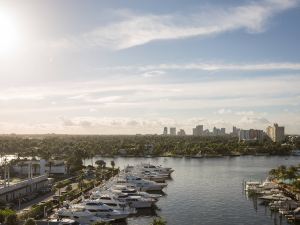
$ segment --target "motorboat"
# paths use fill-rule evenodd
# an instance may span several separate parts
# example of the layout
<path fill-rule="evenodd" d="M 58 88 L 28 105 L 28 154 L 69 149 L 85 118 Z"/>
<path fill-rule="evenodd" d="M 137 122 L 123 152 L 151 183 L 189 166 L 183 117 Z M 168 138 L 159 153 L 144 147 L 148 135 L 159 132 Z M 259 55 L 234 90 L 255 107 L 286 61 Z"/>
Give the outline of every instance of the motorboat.
<path fill-rule="evenodd" d="M 110 190 L 114 193 L 124 193 L 129 195 L 130 196 L 140 196 L 146 198 L 151 198 L 157 201 L 158 201 L 161 196 L 162 198 L 162 195 L 160 194 L 152 194 L 145 192 L 139 191 L 135 188 L 129 188 L 128 186 L 124 185 L 115 185 L 110 188 Z"/>
<path fill-rule="evenodd" d="M 126 202 L 122 202 L 116 199 L 113 195 L 107 194 L 101 194 L 101 192 L 94 192 L 90 197 L 91 199 L 105 204 L 112 208 L 112 209 L 117 210 L 122 212 L 126 212 L 130 214 L 135 214 L 136 212 L 135 208 L 129 206 Z"/>
<path fill-rule="evenodd" d="M 156 202 L 154 199 L 150 198 L 146 198 L 139 196 L 131 196 L 127 194 L 121 193 L 114 193 L 117 199 L 122 202 L 126 202 L 130 207 L 138 208 L 136 209 L 143 208 L 148 208 L 152 207 L 155 203 Z"/>
<path fill-rule="evenodd" d="M 249 192 L 256 191 L 258 191 L 256 190 L 260 187 L 258 186 L 261 185 L 261 183 L 257 181 L 247 181 L 245 184 L 245 191 Z"/>
<path fill-rule="evenodd" d="M 168 185 L 165 183 L 158 183 L 153 181 L 145 180 L 137 176 L 131 175 L 126 175 L 124 179 L 128 182 L 133 184 L 141 191 L 160 191 Z"/>
<path fill-rule="evenodd" d="M 88 199 L 89 200 L 85 200 L 77 205 L 82 206 L 85 208 L 94 215 L 97 216 L 99 216 L 105 218 L 109 218 L 117 220 L 124 219 L 128 217 L 130 213 L 124 210 L 116 210 L 100 201 L 96 200 Z"/>
<path fill-rule="evenodd" d="M 60 219 L 65 218 L 74 220 L 82 225 L 89 225 L 98 222 L 110 222 L 114 220 L 109 218 L 104 218 L 97 216 L 96 216 L 85 208 L 86 207 L 70 207 L 72 208 L 62 207 L 64 208 L 60 208 L 56 213 L 57 217 Z"/>

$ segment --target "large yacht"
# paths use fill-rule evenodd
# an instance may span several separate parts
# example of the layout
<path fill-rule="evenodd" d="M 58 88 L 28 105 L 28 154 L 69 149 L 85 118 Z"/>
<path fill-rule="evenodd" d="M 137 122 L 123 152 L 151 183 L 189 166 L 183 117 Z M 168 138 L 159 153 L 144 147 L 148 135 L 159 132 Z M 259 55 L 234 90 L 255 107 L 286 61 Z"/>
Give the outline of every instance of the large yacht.
<path fill-rule="evenodd" d="M 152 207 L 155 203 L 156 202 L 154 199 L 150 198 L 146 198 L 139 196 L 131 196 L 127 194 L 121 193 L 114 193 L 117 199 L 122 202 L 126 202 L 130 207 L 139 208 L 148 208 Z"/>
<path fill-rule="evenodd" d="M 101 194 L 101 192 L 97 191 L 98 192 L 93 192 L 93 193 L 90 197 L 92 200 L 103 203 L 108 206 L 115 210 L 117 210 L 121 212 L 125 212 L 129 214 L 135 214 L 136 212 L 135 208 L 129 207 L 129 206 L 126 202 L 122 202 L 116 199 L 113 195 L 107 194 Z"/>
<path fill-rule="evenodd" d="M 129 214 L 129 212 L 122 210 L 123 211 L 116 210 L 105 204 L 100 201 L 94 200 L 86 200 L 81 203 L 77 205 L 73 205 L 72 207 L 80 206 L 83 207 L 93 214 L 93 215 L 98 216 L 105 218 L 109 218 L 117 220 L 127 218 Z"/>
<path fill-rule="evenodd" d="M 141 191 L 160 191 L 168 185 L 165 183 L 158 183 L 153 181 L 145 180 L 137 176 L 131 175 L 126 175 L 124 179 L 128 182 L 133 184 Z"/>
<path fill-rule="evenodd" d="M 114 193 L 124 193 L 129 195 L 130 196 L 140 196 L 146 198 L 151 198 L 157 201 L 158 201 L 161 196 L 162 198 L 162 195 L 160 194 L 152 194 L 145 192 L 139 191 L 135 188 L 126 186 L 127 185 L 115 185 L 110 188 L 110 190 Z"/>
<path fill-rule="evenodd" d="M 59 219 L 66 218 L 74 220 L 82 225 L 89 225 L 98 222 L 110 222 L 114 220 L 109 218 L 104 218 L 97 216 L 94 215 L 84 207 L 75 207 L 67 208 L 63 207 L 65 208 L 60 208 L 56 213 Z"/>

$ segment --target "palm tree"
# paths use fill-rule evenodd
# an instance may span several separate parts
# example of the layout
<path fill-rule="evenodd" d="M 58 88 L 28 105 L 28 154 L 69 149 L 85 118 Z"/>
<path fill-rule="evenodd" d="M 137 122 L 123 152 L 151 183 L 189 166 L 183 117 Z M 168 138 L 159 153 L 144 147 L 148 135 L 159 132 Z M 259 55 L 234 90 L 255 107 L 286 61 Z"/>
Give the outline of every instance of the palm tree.
<path fill-rule="evenodd" d="M 63 182 L 58 182 L 56 185 L 57 190 L 58 188 L 59 194 L 60 196 L 61 193 L 61 188 L 65 187 L 64 186 Z"/>
<path fill-rule="evenodd" d="M 28 218 L 25 222 L 24 225 L 36 225 L 36 221 L 32 218 Z"/>
<path fill-rule="evenodd" d="M 111 164 L 111 166 L 114 171 L 115 163 L 112 159 Z"/>

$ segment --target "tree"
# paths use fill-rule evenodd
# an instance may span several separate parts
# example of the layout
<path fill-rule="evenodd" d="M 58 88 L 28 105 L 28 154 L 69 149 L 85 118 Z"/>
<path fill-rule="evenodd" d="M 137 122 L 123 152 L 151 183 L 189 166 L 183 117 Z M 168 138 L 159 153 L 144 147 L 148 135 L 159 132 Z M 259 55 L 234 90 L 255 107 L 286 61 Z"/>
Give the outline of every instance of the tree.
<path fill-rule="evenodd" d="M 107 163 L 103 160 L 98 160 L 94 163 L 97 164 L 101 169 L 104 168 L 105 168 L 106 164 Z"/>
<path fill-rule="evenodd" d="M 0 223 L 2 224 L 5 220 L 5 216 L 2 212 L 1 214 L 2 209 L 0 212 Z"/>
<path fill-rule="evenodd" d="M 158 218 L 154 218 L 153 222 L 149 225 L 165 225 L 168 223 L 161 218 L 159 216 Z"/>
<path fill-rule="evenodd" d="M 114 171 L 115 163 L 112 159 L 111 163 L 111 167 L 113 168 Z"/>
<path fill-rule="evenodd" d="M 69 192 L 72 190 L 72 185 L 71 184 L 66 187 L 66 191 Z"/>
<path fill-rule="evenodd" d="M 56 184 L 56 188 L 58 188 L 59 192 L 59 196 L 61 193 L 61 188 L 65 187 L 64 186 L 63 182 L 59 182 Z"/>
<path fill-rule="evenodd" d="M 18 225 L 18 219 L 16 214 L 11 214 L 7 216 L 6 219 L 5 224 L 8 225 Z"/>
<path fill-rule="evenodd" d="M 28 218 L 25 222 L 24 225 L 36 225 L 36 221 L 32 218 Z"/>

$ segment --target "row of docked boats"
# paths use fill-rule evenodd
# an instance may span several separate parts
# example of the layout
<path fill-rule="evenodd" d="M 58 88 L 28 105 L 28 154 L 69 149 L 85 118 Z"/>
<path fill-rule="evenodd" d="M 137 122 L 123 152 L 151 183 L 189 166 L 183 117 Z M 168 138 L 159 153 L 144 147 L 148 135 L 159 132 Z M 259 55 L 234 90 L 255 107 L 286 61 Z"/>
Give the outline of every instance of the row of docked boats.
<path fill-rule="evenodd" d="M 300 201 L 293 199 L 284 192 L 277 183 L 273 182 L 267 178 L 264 182 L 254 181 L 249 181 L 245 182 L 244 189 L 248 194 L 257 197 L 261 204 L 268 205 L 270 210 L 279 212 L 280 215 L 286 217 L 288 221 L 300 221 Z"/>
<path fill-rule="evenodd" d="M 63 207 L 57 210 L 55 214 L 56 220 L 70 219 L 75 221 L 80 224 L 85 225 L 92 224 L 96 222 L 109 222 L 117 220 L 124 220 L 129 216 L 137 213 L 138 210 L 144 208 L 150 208 L 154 206 L 158 200 L 162 197 L 162 193 L 153 193 L 153 191 L 161 191 L 167 187 L 166 180 L 170 178 L 171 174 L 174 170 L 170 168 L 148 164 L 140 164 L 133 166 L 128 166 L 116 176 L 112 178 L 100 186 L 95 188 L 89 192 L 87 198 L 82 199 L 81 203 L 73 204 L 69 202 L 64 202 Z"/>

